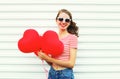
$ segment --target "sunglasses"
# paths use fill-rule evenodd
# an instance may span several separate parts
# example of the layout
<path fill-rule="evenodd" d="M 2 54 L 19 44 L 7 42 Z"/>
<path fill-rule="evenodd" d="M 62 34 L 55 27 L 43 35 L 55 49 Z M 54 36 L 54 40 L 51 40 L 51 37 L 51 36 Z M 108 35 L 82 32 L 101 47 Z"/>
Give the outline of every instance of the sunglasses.
<path fill-rule="evenodd" d="M 64 18 L 58 18 L 58 20 L 62 22 L 63 20 L 68 23 L 72 20 L 67 18 L 66 19 Z"/>

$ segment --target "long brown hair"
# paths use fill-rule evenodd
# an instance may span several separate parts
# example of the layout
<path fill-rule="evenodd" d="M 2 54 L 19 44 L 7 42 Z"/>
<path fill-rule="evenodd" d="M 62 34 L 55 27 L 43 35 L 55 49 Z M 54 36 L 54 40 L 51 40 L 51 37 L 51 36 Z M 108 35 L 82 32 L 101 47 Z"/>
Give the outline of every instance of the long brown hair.
<path fill-rule="evenodd" d="M 60 9 L 62 10 L 59 10 L 57 16 L 56 17 L 56 21 L 58 17 L 61 12 L 68 14 L 71 20 L 69 27 L 68 26 L 67 31 L 71 34 L 76 34 L 74 35 L 78 36 L 78 29 L 79 29 L 77 25 L 76 27 L 76 23 L 73 21 L 72 16 L 72 15 L 68 10 L 64 9 Z"/>

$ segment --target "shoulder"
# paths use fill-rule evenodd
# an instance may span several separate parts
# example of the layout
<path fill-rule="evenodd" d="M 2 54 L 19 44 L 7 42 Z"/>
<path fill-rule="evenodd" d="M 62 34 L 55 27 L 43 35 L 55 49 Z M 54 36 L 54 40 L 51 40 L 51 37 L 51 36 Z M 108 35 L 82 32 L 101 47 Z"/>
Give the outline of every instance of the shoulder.
<path fill-rule="evenodd" d="M 76 41 L 77 42 L 78 41 L 78 37 L 77 36 L 73 34 L 69 34 L 69 40 L 72 41 Z"/>
<path fill-rule="evenodd" d="M 75 39 L 79 38 L 77 36 L 73 34 L 69 34 L 69 37 L 72 38 L 77 38 Z"/>
<path fill-rule="evenodd" d="M 76 35 L 72 34 L 71 34 L 69 36 L 70 47 L 73 48 L 77 48 L 78 41 L 77 37 L 78 38 Z"/>

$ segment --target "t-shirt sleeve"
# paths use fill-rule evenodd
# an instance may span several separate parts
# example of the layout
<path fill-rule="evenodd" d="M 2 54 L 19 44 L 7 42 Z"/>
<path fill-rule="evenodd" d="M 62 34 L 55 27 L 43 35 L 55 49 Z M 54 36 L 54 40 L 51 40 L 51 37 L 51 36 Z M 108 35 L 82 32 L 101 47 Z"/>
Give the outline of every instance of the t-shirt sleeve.
<path fill-rule="evenodd" d="M 73 35 L 71 35 L 70 40 L 70 48 L 77 48 L 78 46 L 78 40 L 77 36 Z"/>

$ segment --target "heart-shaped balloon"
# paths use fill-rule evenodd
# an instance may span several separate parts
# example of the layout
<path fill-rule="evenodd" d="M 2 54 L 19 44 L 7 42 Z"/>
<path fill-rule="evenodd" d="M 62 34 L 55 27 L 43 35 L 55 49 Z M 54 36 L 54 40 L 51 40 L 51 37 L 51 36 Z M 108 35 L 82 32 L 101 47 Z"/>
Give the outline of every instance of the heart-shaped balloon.
<path fill-rule="evenodd" d="M 64 46 L 62 42 L 60 41 L 58 36 L 56 32 L 51 30 L 46 31 L 43 35 L 42 40 L 43 41 L 42 44 L 42 50 L 44 53 L 52 55 L 52 57 L 56 57 L 62 54 L 63 52 Z"/>
<path fill-rule="evenodd" d="M 32 29 L 27 29 L 24 33 L 22 38 L 18 41 L 18 46 L 19 50 L 25 53 L 29 53 L 39 51 L 41 48 L 41 37 L 36 30 Z"/>

